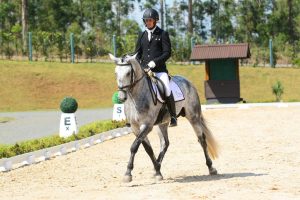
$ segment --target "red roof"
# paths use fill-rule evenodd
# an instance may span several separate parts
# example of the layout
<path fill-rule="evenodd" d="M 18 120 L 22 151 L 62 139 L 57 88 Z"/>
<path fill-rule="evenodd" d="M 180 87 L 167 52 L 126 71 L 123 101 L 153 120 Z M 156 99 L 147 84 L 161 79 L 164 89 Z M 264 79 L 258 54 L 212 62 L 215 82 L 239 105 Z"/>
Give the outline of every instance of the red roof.
<path fill-rule="evenodd" d="M 247 43 L 241 43 L 237 44 L 225 44 L 205 45 L 196 45 L 192 50 L 190 60 L 204 60 L 214 59 L 235 58 L 248 58 L 252 55 L 250 53 L 249 44 Z"/>

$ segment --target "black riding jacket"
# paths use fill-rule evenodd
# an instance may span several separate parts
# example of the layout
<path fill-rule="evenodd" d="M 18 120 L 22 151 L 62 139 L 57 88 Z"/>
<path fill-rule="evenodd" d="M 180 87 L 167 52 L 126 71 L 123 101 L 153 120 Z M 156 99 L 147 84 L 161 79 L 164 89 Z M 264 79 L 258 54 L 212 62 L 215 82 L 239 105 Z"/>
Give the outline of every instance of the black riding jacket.
<path fill-rule="evenodd" d="M 166 61 L 170 58 L 171 54 L 171 44 L 168 32 L 167 32 L 163 30 L 158 27 L 157 26 L 152 35 L 152 37 L 150 41 L 148 39 L 148 32 L 146 31 L 140 33 L 137 42 L 136 46 L 137 58 L 140 62 L 143 68 L 144 67 L 145 68 L 150 61 L 154 61 L 156 65 L 153 69 L 150 69 L 154 72 L 164 72 L 168 73 L 168 71 L 166 67 Z"/>

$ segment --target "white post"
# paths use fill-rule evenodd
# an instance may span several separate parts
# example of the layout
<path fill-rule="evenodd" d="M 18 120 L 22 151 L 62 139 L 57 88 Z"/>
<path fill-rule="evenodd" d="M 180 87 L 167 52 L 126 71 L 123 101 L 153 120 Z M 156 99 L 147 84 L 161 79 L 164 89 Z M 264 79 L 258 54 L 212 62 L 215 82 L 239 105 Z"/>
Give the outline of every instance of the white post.
<path fill-rule="evenodd" d="M 117 121 L 121 121 L 126 120 L 124 109 L 124 104 L 114 104 L 113 113 L 113 120 Z"/>
<path fill-rule="evenodd" d="M 76 120 L 75 113 L 63 113 L 61 114 L 60 127 L 59 136 L 65 138 L 71 136 L 72 134 L 76 134 L 78 133 L 77 124 Z"/>
<path fill-rule="evenodd" d="M 10 160 L 8 160 L 4 162 L 4 167 L 6 171 L 10 171 L 12 168 L 12 161 Z"/>

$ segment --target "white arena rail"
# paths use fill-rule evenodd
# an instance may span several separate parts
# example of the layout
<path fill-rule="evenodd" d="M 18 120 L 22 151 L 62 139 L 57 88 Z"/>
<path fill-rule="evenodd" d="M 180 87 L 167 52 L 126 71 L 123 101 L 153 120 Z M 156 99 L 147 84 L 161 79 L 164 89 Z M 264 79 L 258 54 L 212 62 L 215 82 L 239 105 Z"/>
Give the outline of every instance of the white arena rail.
<path fill-rule="evenodd" d="M 83 148 L 87 148 L 93 145 L 112 139 L 131 133 L 131 129 L 128 127 L 123 127 L 125 128 L 120 128 L 105 132 L 80 140 L 78 140 L 67 143 L 52 147 L 32 152 L 27 153 L 13 157 L 0 159 L 0 172 L 9 171 L 20 167 L 37 163 L 43 161 L 48 160 L 54 157 L 67 154 L 81 149 Z"/>

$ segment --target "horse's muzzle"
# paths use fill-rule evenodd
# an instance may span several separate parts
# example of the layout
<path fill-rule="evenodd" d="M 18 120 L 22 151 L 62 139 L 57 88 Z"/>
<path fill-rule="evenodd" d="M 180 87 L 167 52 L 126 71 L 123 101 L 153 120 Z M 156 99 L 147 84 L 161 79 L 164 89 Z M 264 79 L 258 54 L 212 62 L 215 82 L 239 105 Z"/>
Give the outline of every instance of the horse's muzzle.
<path fill-rule="evenodd" d="M 127 92 L 124 90 L 119 90 L 118 93 L 118 98 L 121 102 L 125 102 L 127 99 Z"/>

